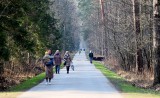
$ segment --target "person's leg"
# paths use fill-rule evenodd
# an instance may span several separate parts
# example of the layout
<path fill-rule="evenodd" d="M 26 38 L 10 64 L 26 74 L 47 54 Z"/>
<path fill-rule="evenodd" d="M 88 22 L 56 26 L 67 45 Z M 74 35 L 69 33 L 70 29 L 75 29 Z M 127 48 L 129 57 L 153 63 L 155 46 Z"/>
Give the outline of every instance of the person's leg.
<path fill-rule="evenodd" d="M 57 69 L 58 65 L 57 64 L 55 70 L 56 68 L 56 75 L 58 72 L 58 67 Z"/>
<path fill-rule="evenodd" d="M 48 77 L 46 77 L 46 84 L 48 84 Z"/>
<path fill-rule="evenodd" d="M 90 63 L 92 63 L 92 60 L 90 56 Z"/>
<path fill-rule="evenodd" d="M 58 70 L 57 68 L 58 71 L 58 75 L 60 72 L 60 65 L 58 65 Z"/>
<path fill-rule="evenodd" d="M 66 70 L 68 74 L 68 66 L 66 66 Z"/>
<path fill-rule="evenodd" d="M 68 65 L 68 75 L 69 73 L 70 65 L 69 67 Z"/>
<path fill-rule="evenodd" d="M 49 84 L 51 84 L 51 78 L 49 78 Z"/>
<path fill-rule="evenodd" d="M 91 58 L 91 64 L 93 59 L 94 58 Z"/>
<path fill-rule="evenodd" d="M 48 77 L 46 77 L 46 82 L 48 82 Z"/>
<path fill-rule="evenodd" d="M 48 84 L 48 70 L 47 66 L 45 66 L 45 70 L 46 76 L 46 84 Z"/>
<path fill-rule="evenodd" d="M 67 72 L 68 75 L 69 73 L 69 66 L 66 66 Z"/>
<path fill-rule="evenodd" d="M 51 78 L 49 78 L 49 82 L 51 82 Z"/>

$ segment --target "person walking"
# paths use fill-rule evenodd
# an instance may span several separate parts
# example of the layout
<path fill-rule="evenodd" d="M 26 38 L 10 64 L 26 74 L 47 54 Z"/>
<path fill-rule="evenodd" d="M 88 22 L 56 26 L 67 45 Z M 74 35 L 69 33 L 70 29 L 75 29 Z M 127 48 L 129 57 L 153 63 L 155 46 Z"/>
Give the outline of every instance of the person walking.
<path fill-rule="evenodd" d="M 81 50 L 79 48 L 79 54 L 81 54 Z"/>
<path fill-rule="evenodd" d="M 70 66 L 72 61 L 70 56 L 69 51 L 66 51 L 65 56 L 64 54 L 64 59 L 67 72 L 68 75 L 69 73 Z"/>
<path fill-rule="evenodd" d="M 51 50 L 48 50 L 45 52 L 45 56 L 43 58 L 43 62 L 45 67 L 46 79 L 46 84 L 51 84 L 51 80 L 53 77 L 53 66 L 54 66 L 53 62 L 53 58 L 52 51 Z"/>
<path fill-rule="evenodd" d="M 56 74 L 60 74 L 60 66 L 62 62 L 61 56 L 59 50 L 57 50 L 54 55 L 54 62 L 55 66 Z"/>
<path fill-rule="evenodd" d="M 91 65 L 92 63 L 92 61 L 94 56 L 92 51 L 90 50 L 89 56 L 90 60 Z"/>

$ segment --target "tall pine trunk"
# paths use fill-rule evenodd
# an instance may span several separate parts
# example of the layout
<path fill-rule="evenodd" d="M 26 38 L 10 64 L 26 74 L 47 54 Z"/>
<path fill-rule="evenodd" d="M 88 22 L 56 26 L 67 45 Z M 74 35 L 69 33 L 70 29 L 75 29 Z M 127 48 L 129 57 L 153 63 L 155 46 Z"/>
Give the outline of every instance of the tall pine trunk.
<path fill-rule="evenodd" d="M 154 20 L 153 25 L 153 57 L 154 71 L 154 81 L 153 85 L 155 85 L 159 83 L 160 83 L 160 7 L 159 9 L 160 5 L 160 0 L 153 0 L 153 16 Z"/>

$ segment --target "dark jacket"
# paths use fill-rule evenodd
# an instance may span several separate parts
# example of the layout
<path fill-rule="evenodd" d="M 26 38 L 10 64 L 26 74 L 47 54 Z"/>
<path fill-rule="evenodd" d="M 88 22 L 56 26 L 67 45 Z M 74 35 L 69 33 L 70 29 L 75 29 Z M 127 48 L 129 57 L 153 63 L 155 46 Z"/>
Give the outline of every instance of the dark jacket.
<path fill-rule="evenodd" d="M 55 54 L 54 57 L 54 61 L 55 65 L 61 65 L 62 61 L 62 59 L 60 55 L 61 54 Z"/>
<path fill-rule="evenodd" d="M 89 57 L 92 58 L 94 57 L 92 51 L 90 54 L 89 52 Z"/>

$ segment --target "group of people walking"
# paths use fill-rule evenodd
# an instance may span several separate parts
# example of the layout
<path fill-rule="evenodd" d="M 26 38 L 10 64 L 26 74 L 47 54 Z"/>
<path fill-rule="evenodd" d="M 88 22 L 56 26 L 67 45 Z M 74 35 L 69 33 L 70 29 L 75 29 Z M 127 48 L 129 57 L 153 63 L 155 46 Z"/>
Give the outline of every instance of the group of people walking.
<path fill-rule="evenodd" d="M 62 63 L 62 59 L 64 62 L 63 65 L 66 66 L 67 74 L 69 74 L 69 71 L 72 61 L 69 51 L 66 51 L 64 55 L 63 59 L 62 58 L 59 50 L 55 50 L 57 51 L 53 54 L 51 50 L 49 48 L 45 53 L 44 57 L 43 58 L 43 63 L 45 67 L 46 77 L 46 84 L 51 84 L 51 80 L 53 77 L 53 68 L 55 65 L 55 72 L 56 74 L 60 74 L 60 67 Z M 91 50 L 89 54 L 90 62 L 91 63 L 92 63 L 93 57 L 93 53 Z"/>
<path fill-rule="evenodd" d="M 45 53 L 44 57 L 43 58 L 43 63 L 45 67 L 46 77 L 46 84 L 51 84 L 51 80 L 53 77 L 53 68 L 55 65 L 55 72 L 56 74 L 60 74 L 60 66 L 62 63 L 62 59 L 63 61 L 64 59 L 64 65 L 66 66 L 67 74 L 69 74 L 69 71 L 72 60 L 70 55 L 69 52 L 70 51 L 66 51 L 65 55 L 64 55 L 63 59 L 62 58 L 59 50 L 58 50 L 53 54 L 51 50 L 49 48 Z"/>

